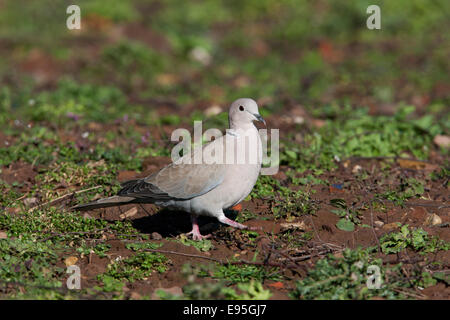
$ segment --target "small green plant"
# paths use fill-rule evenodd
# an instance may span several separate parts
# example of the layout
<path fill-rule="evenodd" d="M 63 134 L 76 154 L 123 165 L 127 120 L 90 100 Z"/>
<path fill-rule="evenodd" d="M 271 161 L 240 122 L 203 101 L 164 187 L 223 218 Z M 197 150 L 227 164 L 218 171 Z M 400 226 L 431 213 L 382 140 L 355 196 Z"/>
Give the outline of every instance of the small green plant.
<path fill-rule="evenodd" d="M 119 88 L 107 86 L 96 86 L 88 84 L 80 84 L 72 80 L 66 79 L 60 81 L 56 90 L 50 91 L 44 91 L 37 96 L 33 106 L 25 108 L 25 116 L 35 121 L 50 121 L 61 124 L 67 123 L 73 119 L 83 121 L 94 121 L 103 122 L 107 120 L 112 120 L 123 116 L 126 104 L 126 98 Z M 104 108 L 109 105 L 115 105 L 115 108 Z"/>
<path fill-rule="evenodd" d="M 405 180 L 398 186 L 396 190 L 390 190 L 383 193 L 381 197 L 391 201 L 398 205 L 403 205 L 404 202 L 410 198 L 419 196 L 424 193 L 424 185 L 422 181 L 417 180 L 413 178 L 408 178 L 410 179 Z"/>
<path fill-rule="evenodd" d="M 86 255 L 90 254 L 92 252 L 96 254 L 101 258 L 102 258 L 106 257 L 106 253 L 110 250 L 111 246 L 111 245 L 103 243 L 99 243 L 93 247 L 87 246 L 82 246 L 78 248 L 77 247 L 77 252 Z"/>
<path fill-rule="evenodd" d="M 180 238 L 180 242 L 185 245 L 188 246 L 192 246 L 196 248 L 196 249 L 200 251 L 205 252 L 209 251 L 214 248 L 213 244 L 212 244 L 211 240 L 205 239 L 198 241 L 187 238 L 185 235 L 181 235 Z"/>
<path fill-rule="evenodd" d="M 412 229 L 407 225 L 403 225 L 400 230 L 400 232 L 394 232 L 384 235 L 380 240 L 380 245 L 383 252 L 389 254 L 397 253 L 407 248 L 417 251 L 423 254 L 443 250 L 450 250 L 450 243 L 447 243 L 437 237 L 430 237 L 427 232 L 422 229 L 423 228 Z"/>
<path fill-rule="evenodd" d="M 155 271 L 162 273 L 167 270 L 169 262 L 168 258 L 159 253 L 147 252 L 139 252 L 133 256 L 113 262 L 108 265 L 107 270 L 104 274 L 119 280 L 126 280 L 132 282 L 136 280 L 140 280 L 151 275 Z"/>
<path fill-rule="evenodd" d="M 252 265 L 245 265 L 247 264 L 239 265 L 228 264 L 226 265 L 220 265 L 216 266 L 212 272 L 212 278 L 225 280 L 230 283 L 242 283 L 251 281 L 253 279 L 262 282 L 267 279 L 278 281 L 282 279 L 278 272 L 276 268 L 266 268 L 262 266 Z M 209 273 L 203 273 L 203 276 L 209 276 Z"/>
<path fill-rule="evenodd" d="M 163 246 L 163 244 L 162 243 L 146 242 L 135 242 L 131 243 L 128 243 L 125 245 L 127 249 L 129 249 L 137 252 L 138 251 L 144 250 L 147 249 L 152 249 L 154 250 L 159 248 Z"/>
<path fill-rule="evenodd" d="M 341 219 L 335 224 L 339 229 L 345 231 L 354 231 L 356 225 L 360 224 L 359 216 L 360 214 L 358 210 L 352 209 L 348 207 L 344 199 L 331 199 L 330 204 L 337 208 L 330 211 L 338 215 Z"/>
<path fill-rule="evenodd" d="M 430 149 L 433 136 L 443 131 L 442 127 L 434 121 L 430 115 L 414 120 L 407 120 L 407 116 L 416 110 L 408 106 L 399 109 L 394 117 L 378 116 L 370 116 L 367 109 L 363 108 L 355 110 L 347 107 L 333 121 L 329 121 L 318 131 L 304 136 L 304 145 L 299 145 L 295 142 L 287 142 L 281 151 L 280 158 L 281 163 L 295 168 L 299 172 L 310 170 L 330 170 L 335 168 L 340 160 L 353 156 L 369 157 L 386 156 L 407 156 L 411 154 L 417 158 L 422 159 L 427 157 Z"/>
<path fill-rule="evenodd" d="M 93 287 L 99 291 L 110 292 L 117 292 L 121 293 L 125 285 L 125 283 L 124 282 L 117 279 L 115 277 L 103 274 L 98 277 L 98 278 L 102 283 L 102 287 Z"/>
<path fill-rule="evenodd" d="M 270 291 L 271 290 L 268 290 L 264 289 L 261 283 L 253 280 L 252 280 L 248 283 L 240 283 L 236 286 L 242 291 L 242 294 L 234 296 L 233 299 L 236 300 L 268 300 L 271 296 L 272 295 Z"/>
<path fill-rule="evenodd" d="M 370 249 L 363 250 L 361 249 L 354 250 L 344 249 L 342 258 L 337 258 L 331 254 L 316 263 L 314 269 L 310 270 L 307 277 L 297 282 L 296 289 L 290 293 L 291 297 L 299 299 L 367 299 L 371 297 L 378 296 L 384 297 L 390 299 L 399 297 L 399 294 L 392 290 L 391 285 L 386 283 L 381 283 L 380 289 L 368 289 L 367 282 L 369 276 L 367 272 L 369 266 L 375 266 L 379 268 L 380 272 L 380 279 L 384 279 L 385 272 L 382 266 L 381 259 L 375 259 L 370 256 Z"/>
<path fill-rule="evenodd" d="M 287 192 L 282 192 L 282 194 L 279 198 L 274 204 L 272 208 L 272 213 L 276 219 L 285 218 L 289 220 L 295 217 L 311 214 L 315 213 L 317 209 L 317 205 L 313 199 L 311 199 L 310 194 L 301 190 L 295 191 L 288 190 Z"/>
<path fill-rule="evenodd" d="M 183 295 L 181 296 L 170 294 L 161 290 L 157 293 L 160 298 L 165 300 L 180 299 L 185 299 L 206 300 L 210 299 L 245 300 L 268 300 L 271 296 L 271 292 L 268 290 L 263 288 L 261 282 L 253 280 L 246 282 L 238 283 L 236 289 L 229 286 L 225 280 L 220 280 L 217 282 L 199 282 L 198 277 L 211 267 L 202 265 L 194 267 L 190 264 L 185 264 L 182 268 L 182 273 L 187 279 L 188 283 L 183 288 Z"/>

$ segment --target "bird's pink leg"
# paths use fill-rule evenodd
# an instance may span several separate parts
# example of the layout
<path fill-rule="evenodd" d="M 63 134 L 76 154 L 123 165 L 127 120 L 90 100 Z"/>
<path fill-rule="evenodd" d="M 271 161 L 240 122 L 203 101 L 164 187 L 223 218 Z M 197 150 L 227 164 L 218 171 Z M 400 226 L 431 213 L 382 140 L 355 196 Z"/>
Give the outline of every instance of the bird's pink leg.
<path fill-rule="evenodd" d="M 192 214 L 191 213 L 192 231 L 186 234 L 186 236 L 192 235 L 193 240 L 202 240 L 211 237 L 211 234 L 205 235 L 206 236 L 201 235 L 198 224 L 197 217 L 196 215 Z"/>

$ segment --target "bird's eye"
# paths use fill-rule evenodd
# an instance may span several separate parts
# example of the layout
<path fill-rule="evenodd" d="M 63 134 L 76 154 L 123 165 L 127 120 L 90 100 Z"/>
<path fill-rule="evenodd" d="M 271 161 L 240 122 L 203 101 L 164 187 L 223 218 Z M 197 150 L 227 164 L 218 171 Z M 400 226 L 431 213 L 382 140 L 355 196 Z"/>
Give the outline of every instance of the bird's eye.
<path fill-rule="evenodd" d="M 244 107 L 243 106 L 239 106 L 239 110 L 242 111 L 244 111 Z"/>

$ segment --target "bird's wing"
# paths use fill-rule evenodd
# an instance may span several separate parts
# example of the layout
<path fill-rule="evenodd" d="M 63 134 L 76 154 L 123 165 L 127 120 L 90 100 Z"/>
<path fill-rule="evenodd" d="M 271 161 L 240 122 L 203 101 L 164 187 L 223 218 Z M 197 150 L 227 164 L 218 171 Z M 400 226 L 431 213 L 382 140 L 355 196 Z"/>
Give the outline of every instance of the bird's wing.
<path fill-rule="evenodd" d="M 122 190 L 119 191 L 118 195 L 160 201 L 179 199 L 190 199 L 205 194 L 222 183 L 225 177 L 226 169 L 226 164 L 205 164 L 207 163 L 194 164 L 194 151 L 191 157 L 191 163 L 185 163 L 186 158 L 184 157 L 160 170 L 160 171 L 145 178 L 126 182 L 122 186 Z M 223 148 L 222 139 L 216 139 L 199 150 L 211 150 L 215 147 Z"/>

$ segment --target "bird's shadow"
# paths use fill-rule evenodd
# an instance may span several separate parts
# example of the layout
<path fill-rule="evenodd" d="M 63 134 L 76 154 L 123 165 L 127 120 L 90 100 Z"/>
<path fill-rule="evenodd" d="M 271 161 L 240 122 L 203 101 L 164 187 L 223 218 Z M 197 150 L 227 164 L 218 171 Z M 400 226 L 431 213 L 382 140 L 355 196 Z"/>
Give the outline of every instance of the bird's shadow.
<path fill-rule="evenodd" d="M 192 226 L 190 218 L 190 214 L 186 212 L 166 209 L 161 209 L 155 213 L 144 217 L 132 220 L 133 227 L 141 233 L 150 234 L 155 232 L 159 234 L 163 237 L 172 237 L 192 231 Z M 218 230 L 222 225 L 216 218 L 199 216 L 198 223 L 202 234 L 210 233 Z M 227 217 L 234 220 L 237 216 L 237 212 L 233 210 L 224 210 Z"/>

